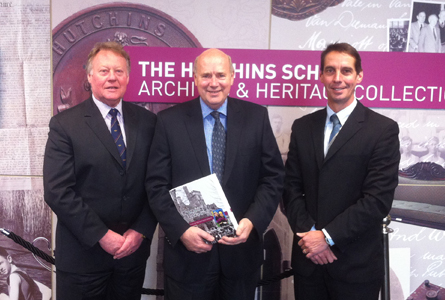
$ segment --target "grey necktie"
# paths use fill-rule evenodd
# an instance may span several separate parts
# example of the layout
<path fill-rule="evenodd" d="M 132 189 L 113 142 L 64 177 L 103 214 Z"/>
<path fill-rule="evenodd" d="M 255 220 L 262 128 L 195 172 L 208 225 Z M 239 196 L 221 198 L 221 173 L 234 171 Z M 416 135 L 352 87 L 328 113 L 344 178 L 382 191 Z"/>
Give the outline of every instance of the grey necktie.
<path fill-rule="evenodd" d="M 224 172 L 225 154 L 226 134 L 223 126 L 220 120 L 220 113 L 214 110 L 211 114 L 215 121 L 212 136 L 212 166 L 213 164 L 212 170 L 217 176 L 220 182 L 222 181 L 223 173 Z"/>
<path fill-rule="evenodd" d="M 329 145 L 330 145 L 332 141 L 335 137 L 339 131 L 342 125 L 341 124 L 339 120 L 337 115 L 335 114 L 333 114 L 330 118 L 330 120 L 333 124 L 333 128 L 331 133 L 330 136 L 329 141 Z"/>

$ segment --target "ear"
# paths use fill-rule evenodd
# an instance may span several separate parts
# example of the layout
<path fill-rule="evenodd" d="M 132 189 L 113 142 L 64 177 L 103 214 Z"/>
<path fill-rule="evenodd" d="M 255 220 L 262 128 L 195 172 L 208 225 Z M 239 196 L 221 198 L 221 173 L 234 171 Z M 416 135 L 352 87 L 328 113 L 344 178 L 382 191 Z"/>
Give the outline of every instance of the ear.
<path fill-rule="evenodd" d="M 197 83 L 198 79 L 197 76 L 195 72 L 193 72 L 193 74 L 195 86 L 198 86 L 198 81 Z"/>
<path fill-rule="evenodd" d="M 12 258 L 9 254 L 7 257 L 7 261 L 11 264 L 12 262 Z"/>
<path fill-rule="evenodd" d="M 357 75 L 357 83 L 356 81 L 357 84 L 361 83 L 361 82 L 363 79 L 363 70 L 358 74 Z"/>

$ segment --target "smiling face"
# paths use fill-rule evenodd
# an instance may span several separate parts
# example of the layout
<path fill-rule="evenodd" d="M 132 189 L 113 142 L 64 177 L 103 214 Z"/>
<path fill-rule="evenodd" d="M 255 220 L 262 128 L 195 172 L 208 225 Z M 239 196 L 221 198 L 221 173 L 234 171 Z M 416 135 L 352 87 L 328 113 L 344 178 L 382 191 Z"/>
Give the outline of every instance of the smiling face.
<path fill-rule="evenodd" d="M 230 65 L 230 58 L 224 53 L 217 49 L 210 49 L 203 52 L 197 59 L 195 65 L 194 80 L 201 98 L 209 107 L 215 110 L 222 106 L 230 91 L 234 78 L 234 72 Z"/>
<path fill-rule="evenodd" d="M 91 62 L 91 70 L 88 76 L 88 80 L 91 86 L 92 92 L 95 98 L 111 107 L 115 107 L 119 102 L 125 93 L 129 80 L 129 76 L 127 67 L 127 63 L 124 57 L 121 56 L 110 50 L 100 50 Z"/>
<path fill-rule="evenodd" d="M 352 103 L 355 98 L 354 94 L 356 85 L 362 81 L 363 77 L 363 72 L 357 73 L 355 69 L 355 58 L 349 54 L 333 51 L 327 54 L 324 60 L 324 67 L 320 74 L 320 80 L 325 86 L 328 99 L 328 105 L 334 112 L 338 112 Z"/>

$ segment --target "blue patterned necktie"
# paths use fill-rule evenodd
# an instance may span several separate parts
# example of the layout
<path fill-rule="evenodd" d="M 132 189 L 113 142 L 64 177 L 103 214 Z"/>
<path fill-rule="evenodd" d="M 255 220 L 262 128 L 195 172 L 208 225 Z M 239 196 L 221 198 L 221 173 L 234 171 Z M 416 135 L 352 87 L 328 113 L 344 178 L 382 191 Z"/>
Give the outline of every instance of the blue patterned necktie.
<path fill-rule="evenodd" d="M 223 126 L 220 120 L 220 112 L 214 111 L 210 113 L 215 120 L 212 136 L 212 166 L 213 164 L 212 170 L 217 176 L 218 180 L 221 182 L 223 177 L 225 158 L 225 154 L 226 134 Z"/>
<path fill-rule="evenodd" d="M 123 167 L 125 168 L 126 166 L 126 149 L 120 125 L 117 119 L 118 110 L 113 108 L 109 112 L 109 116 L 110 114 L 112 118 L 111 121 L 111 134 L 115 142 L 120 156 L 122 160 Z"/>
<path fill-rule="evenodd" d="M 329 146 L 330 146 L 332 141 L 338 133 L 342 125 L 341 124 L 339 120 L 337 115 L 335 114 L 333 114 L 330 118 L 330 120 L 333 124 L 333 128 L 331 133 L 330 135 L 329 142 Z"/>

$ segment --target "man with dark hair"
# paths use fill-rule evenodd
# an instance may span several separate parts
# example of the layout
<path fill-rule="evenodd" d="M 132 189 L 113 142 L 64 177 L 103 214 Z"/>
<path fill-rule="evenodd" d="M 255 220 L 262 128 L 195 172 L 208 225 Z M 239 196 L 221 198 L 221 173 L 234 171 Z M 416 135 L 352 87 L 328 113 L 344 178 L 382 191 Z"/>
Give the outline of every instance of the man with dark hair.
<path fill-rule="evenodd" d="M 50 129 L 45 152 L 43 173 L 44 183 L 44 199 L 58 217 L 56 236 L 57 297 L 64 300 L 97 299 L 140 299 L 145 272 L 146 261 L 149 255 L 151 239 L 157 223 L 149 208 L 145 187 L 146 165 L 156 122 L 155 114 L 122 100 L 129 80 L 130 58 L 120 44 L 113 42 L 97 43 L 89 55 L 86 67 L 88 79 L 91 86 L 92 96 L 84 102 L 53 117 L 49 125 Z"/>
<path fill-rule="evenodd" d="M 25 271 L 17 267 L 9 253 L 2 247 L 0 247 L 0 275 L 2 278 L 6 277 L 6 281 L 8 285 L 8 295 L 7 299 L 12 300 L 44 300 L 49 299 L 51 293 L 50 289 L 41 283 L 33 280 Z M 0 299 L 4 299 L 2 295 L 0 293 Z"/>
<path fill-rule="evenodd" d="M 294 122 L 286 167 L 284 202 L 289 223 L 295 235 L 292 253 L 292 266 L 295 271 L 295 299 L 316 300 L 334 299 L 351 300 L 376 300 L 383 282 L 384 271 L 381 226 L 382 221 L 391 208 L 394 192 L 398 182 L 398 168 L 400 156 L 397 123 L 365 107 L 355 99 L 355 88 L 363 78 L 359 53 L 348 43 L 330 44 L 322 54 L 320 78 L 325 87 L 328 100 L 326 108 L 303 117 Z"/>
<path fill-rule="evenodd" d="M 164 246 L 165 300 L 190 299 L 253 300 L 263 258 L 262 236 L 275 213 L 281 195 L 284 172 L 280 154 L 270 124 L 266 108 L 259 105 L 229 97 L 229 92 L 234 80 L 234 72 L 230 57 L 218 49 L 209 49 L 200 54 L 195 62 L 194 78 L 200 97 L 160 112 L 149 160 L 147 182 L 150 204 L 166 235 L 166 242 Z M 197 227 L 190 227 L 177 211 L 168 190 L 205 176 L 214 172 L 219 179 L 232 210 L 239 224 L 235 237 L 224 237 L 214 245 L 207 243 L 214 240 L 213 236 Z"/>
<path fill-rule="evenodd" d="M 427 25 L 425 22 L 426 18 L 426 14 L 424 11 L 420 11 L 416 16 L 417 21 L 411 23 L 410 28 L 409 53 L 410 52 L 419 52 L 419 39 L 421 30 Z"/>

